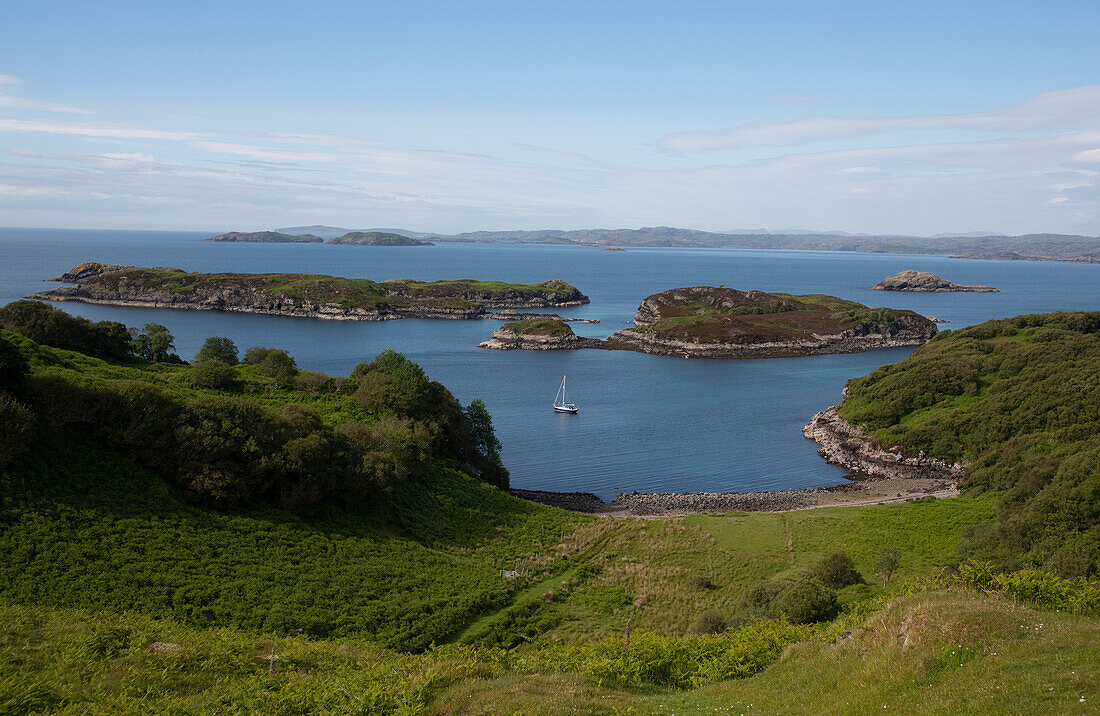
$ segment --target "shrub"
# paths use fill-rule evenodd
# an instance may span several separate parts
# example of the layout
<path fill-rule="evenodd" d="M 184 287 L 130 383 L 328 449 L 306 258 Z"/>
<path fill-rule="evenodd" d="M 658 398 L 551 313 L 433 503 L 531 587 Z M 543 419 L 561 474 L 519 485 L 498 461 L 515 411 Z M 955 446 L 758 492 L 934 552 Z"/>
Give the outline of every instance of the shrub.
<path fill-rule="evenodd" d="M 779 574 L 759 584 L 748 592 L 744 601 L 744 606 L 748 611 L 766 614 L 772 618 L 784 618 L 794 623 L 810 623 L 831 618 L 837 611 L 836 595 L 808 570 L 802 569 L 794 569 Z"/>
<path fill-rule="evenodd" d="M 705 591 L 713 590 L 717 588 L 715 584 L 708 578 L 700 575 L 691 575 L 687 581 L 687 585 L 691 588 L 696 590 Z"/>
<path fill-rule="evenodd" d="M 338 381 L 322 372 L 315 372 L 303 371 L 297 375 L 293 382 L 293 386 L 296 390 L 314 395 L 318 395 L 325 392 L 334 392 L 339 390 Z"/>
<path fill-rule="evenodd" d="M 229 337 L 208 337 L 203 345 L 195 356 L 193 362 L 197 364 L 206 361 L 217 361 L 223 364 L 232 366 L 239 362 L 237 346 Z"/>
<path fill-rule="evenodd" d="M 812 570 L 812 574 L 826 586 L 832 589 L 840 589 L 847 586 L 864 582 L 862 575 L 858 572 L 852 559 L 843 551 L 838 551 L 821 560 Z"/>
<path fill-rule="evenodd" d="M 792 583 L 777 593 L 771 602 L 770 609 L 773 616 L 784 618 L 795 624 L 806 624 L 831 618 L 837 611 L 836 595 L 817 579 L 811 578 Z"/>
<path fill-rule="evenodd" d="M 237 371 L 235 366 L 213 359 L 204 359 L 195 363 L 191 372 L 191 379 L 193 384 L 199 387 L 211 389 L 225 390 L 234 386 L 237 381 Z"/>
<path fill-rule="evenodd" d="M 717 634 L 725 631 L 727 627 L 727 623 L 724 617 L 718 612 L 713 610 L 702 613 L 693 626 L 692 631 L 696 634 Z"/>

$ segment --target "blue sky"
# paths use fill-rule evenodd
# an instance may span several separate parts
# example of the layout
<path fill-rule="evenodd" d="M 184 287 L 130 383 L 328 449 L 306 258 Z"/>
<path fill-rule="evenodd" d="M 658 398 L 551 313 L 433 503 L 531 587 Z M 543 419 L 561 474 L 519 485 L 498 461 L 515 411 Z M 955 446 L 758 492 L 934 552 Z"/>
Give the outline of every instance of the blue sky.
<path fill-rule="evenodd" d="M 398 3 L 70 3 L 41 1 L 0 4 L 0 225 L 223 230 L 320 223 L 351 227 L 396 226 L 444 233 L 478 229 L 679 226 L 715 230 L 767 227 L 927 234 L 950 231 L 1100 233 L 1100 3 L 736 3 L 482 2 Z"/>

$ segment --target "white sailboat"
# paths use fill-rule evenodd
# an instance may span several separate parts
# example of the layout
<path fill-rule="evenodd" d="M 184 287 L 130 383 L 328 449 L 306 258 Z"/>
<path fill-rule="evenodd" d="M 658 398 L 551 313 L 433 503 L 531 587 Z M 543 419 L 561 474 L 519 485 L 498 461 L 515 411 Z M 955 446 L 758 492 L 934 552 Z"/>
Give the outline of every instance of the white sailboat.
<path fill-rule="evenodd" d="M 563 379 L 554 400 L 553 407 L 557 412 L 574 414 L 578 412 L 579 408 L 576 404 L 566 401 L 566 388 L 565 377 L 563 374 Z"/>

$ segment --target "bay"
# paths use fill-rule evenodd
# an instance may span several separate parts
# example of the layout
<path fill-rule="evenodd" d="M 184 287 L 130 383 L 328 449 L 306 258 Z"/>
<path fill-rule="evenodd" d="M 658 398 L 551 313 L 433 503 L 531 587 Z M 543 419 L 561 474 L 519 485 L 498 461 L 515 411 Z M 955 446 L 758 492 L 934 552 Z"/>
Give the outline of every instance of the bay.
<path fill-rule="evenodd" d="M 238 346 L 267 345 L 287 349 L 305 369 L 346 376 L 356 364 L 392 347 L 416 361 L 465 403 L 480 396 L 490 409 L 515 488 L 591 491 L 607 499 L 622 491 L 733 491 L 795 489 L 838 484 L 844 473 L 823 461 L 800 431 L 813 413 L 837 402 L 845 380 L 908 356 L 910 349 L 889 349 L 851 355 L 755 360 L 693 360 L 608 351 L 536 352 L 483 350 L 476 345 L 501 324 L 493 320 L 459 321 L 406 320 L 363 323 L 63 303 L 57 306 L 76 315 L 138 326 L 152 321 L 168 326 L 184 359 L 193 355 L 208 335 L 229 336 Z M 210 233 L 0 229 L 0 306 L 51 285 L 41 283 L 84 261 L 178 267 L 189 271 L 302 272 L 375 279 L 398 278 L 434 279 L 469 278 L 530 282 L 559 278 L 574 284 L 592 299 L 591 305 L 558 311 L 564 315 L 599 319 L 601 324 L 571 324 L 579 334 L 602 337 L 629 324 L 641 298 L 679 286 L 708 285 L 798 293 L 826 293 L 876 306 L 907 308 L 951 321 L 940 328 L 957 328 L 994 318 L 1059 310 L 1100 310 L 1100 265 L 951 259 L 946 257 L 854 253 L 655 248 L 611 252 L 589 247 L 446 244 L 426 248 L 204 243 Z M 886 276 L 908 268 L 930 271 L 956 283 L 994 285 L 1001 293 L 886 293 L 869 288 Z M 582 407 L 578 415 L 555 414 L 549 407 L 562 375 L 568 375 L 569 398 Z"/>

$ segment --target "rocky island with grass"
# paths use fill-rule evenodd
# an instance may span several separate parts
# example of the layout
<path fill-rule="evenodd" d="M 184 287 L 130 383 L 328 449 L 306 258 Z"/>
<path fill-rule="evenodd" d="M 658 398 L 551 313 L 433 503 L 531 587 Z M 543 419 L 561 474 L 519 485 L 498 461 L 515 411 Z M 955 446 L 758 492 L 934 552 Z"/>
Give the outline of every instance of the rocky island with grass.
<path fill-rule="evenodd" d="M 543 308 L 584 305 L 590 300 L 576 288 L 560 279 L 533 284 L 516 284 L 466 279 L 427 282 L 408 279 L 380 281 L 309 274 L 279 273 L 189 273 L 177 268 L 122 266 L 87 261 L 54 280 L 74 284 L 31 294 L 34 299 L 143 307 L 225 311 L 342 320 L 372 321 L 405 318 L 468 319 L 490 317 L 489 308 Z"/>
<path fill-rule="evenodd" d="M 888 277 L 873 287 L 874 290 L 924 292 L 979 292 L 983 293 L 1000 292 L 996 288 L 980 285 L 966 285 L 956 284 L 939 277 L 933 273 L 910 270 L 905 270 Z"/>
<path fill-rule="evenodd" d="M 395 233 L 372 231 L 353 231 L 342 236 L 330 239 L 325 243 L 335 245 L 380 246 L 432 246 L 432 242 L 417 239 Z"/>
<path fill-rule="evenodd" d="M 217 235 L 204 240 L 209 242 L 252 243 L 323 243 L 323 238 L 310 234 L 290 234 L 273 231 L 241 232 L 234 231 Z"/>
<path fill-rule="evenodd" d="M 480 343 L 478 347 L 502 350 L 524 349 L 529 350 L 568 350 L 593 347 L 600 348 L 604 342 L 599 339 L 581 337 L 576 335 L 567 323 L 559 319 L 547 318 L 533 318 L 505 323 L 495 331 L 489 340 Z"/>
<path fill-rule="evenodd" d="M 489 348 L 532 348 L 540 350 L 584 348 L 637 351 L 654 354 L 698 358 L 763 358 L 860 352 L 880 348 L 921 345 L 938 332 L 933 321 L 912 311 L 872 307 L 827 295 L 796 295 L 700 286 L 669 290 L 643 299 L 634 319 L 634 327 L 615 332 L 605 340 L 590 339 L 572 340 L 563 333 L 569 327 L 542 322 L 535 326 L 504 326 L 481 346 Z"/>

